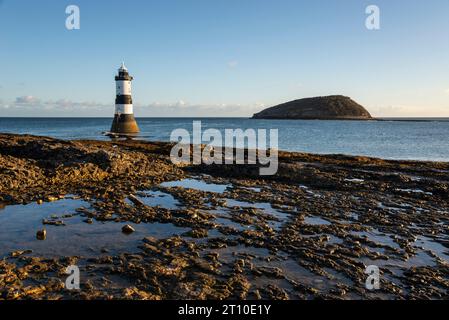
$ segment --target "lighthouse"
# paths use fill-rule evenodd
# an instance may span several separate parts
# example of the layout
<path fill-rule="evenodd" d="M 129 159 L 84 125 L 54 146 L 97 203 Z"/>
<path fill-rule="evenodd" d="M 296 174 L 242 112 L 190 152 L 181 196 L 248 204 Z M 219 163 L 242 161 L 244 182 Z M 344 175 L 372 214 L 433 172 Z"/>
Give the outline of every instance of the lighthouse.
<path fill-rule="evenodd" d="M 138 126 L 134 117 L 133 110 L 131 87 L 131 82 L 133 79 L 133 77 L 129 75 L 128 71 L 123 62 L 121 66 L 118 70 L 118 74 L 116 77 L 115 75 L 116 87 L 115 114 L 111 129 L 111 133 L 116 134 L 121 134 L 128 135 L 137 134 L 139 130 Z"/>

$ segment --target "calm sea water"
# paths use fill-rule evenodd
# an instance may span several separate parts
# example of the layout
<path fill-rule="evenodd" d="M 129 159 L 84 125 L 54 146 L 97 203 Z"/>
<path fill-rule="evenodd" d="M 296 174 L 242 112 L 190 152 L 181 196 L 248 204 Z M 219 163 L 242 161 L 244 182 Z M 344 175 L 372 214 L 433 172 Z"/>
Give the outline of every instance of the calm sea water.
<path fill-rule="evenodd" d="M 138 118 L 138 123 L 141 130 L 141 138 L 153 141 L 169 141 L 172 130 L 176 128 L 183 128 L 192 133 L 192 120 L 201 120 L 203 129 L 214 128 L 223 131 L 227 128 L 279 129 L 279 149 L 284 150 L 328 154 L 343 154 L 372 156 L 388 159 L 403 159 L 449 161 L 449 121 L 392 121 L 313 121 L 291 120 L 261 120 L 242 118 L 203 118 L 199 119 L 183 118 Z M 0 118 L 0 132 L 41 135 L 64 139 L 109 139 L 101 134 L 110 129 L 112 118 Z"/>

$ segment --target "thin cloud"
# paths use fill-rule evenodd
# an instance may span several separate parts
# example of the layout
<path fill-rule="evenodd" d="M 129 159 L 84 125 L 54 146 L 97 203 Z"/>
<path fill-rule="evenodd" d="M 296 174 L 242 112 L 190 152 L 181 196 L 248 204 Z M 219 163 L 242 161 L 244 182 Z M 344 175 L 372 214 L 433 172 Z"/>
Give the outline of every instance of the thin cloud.
<path fill-rule="evenodd" d="M 235 60 L 232 60 L 227 63 L 228 67 L 232 69 L 237 67 L 239 63 L 239 62 Z"/>
<path fill-rule="evenodd" d="M 63 99 L 54 101 L 42 101 L 36 98 L 25 97 L 21 97 L 10 103 L 6 102 L 0 103 L 0 113 L 2 116 L 23 117 L 92 117 L 106 117 L 113 116 L 114 108 L 114 104 L 104 104 L 92 102 L 75 102 Z"/>
<path fill-rule="evenodd" d="M 4 101 L 0 103 L 0 109 L 8 116 L 93 116 L 109 117 L 113 115 L 115 107 L 114 103 L 103 103 L 92 101 L 72 101 L 67 99 L 49 100 L 43 100 L 31 95 L 17 97 L 14 102 L 8 103 Z M 254 113 L 261 110 L 266 106 L 262 103 L 244 104 L 210 103 L 211 104 L 196 104 L 190 103 L 184 100 L 179 100 L 171 103 L 155 102 L 148 104 L 136 103 L 134 104 L 136 116 L 141 117 L 231 117 L 250 116 Z"/>
<path fill-rule="evenodd" d="M 35 104 L 39 103 L 40 100 L 33 96 L 29 95 L 28 96 L 24 96 L 18 97 L 16 98 L 15 103 L 18 105 L 24 105 Z"/>
<path fill-rule="evenodd" d="M 435 106 L 431 107 L 419 105 L 391 105 L 387 106 L 375 108 L 371 108 L 373 116 L 378 117 L 447 117 L 449 114 L 449 110 L 445 107 L 439 106 L 441 107 Z"/>
<path fill-rule="evenodd" d="M 168 116 L 169 117 L 215 117 L 250 116 L 254 113 L 261 110 L 264 106 L 258 103 L 248 105 L 236 104 L 228 104 L 224 103 L 218 104 L 193 104 L 185 102 L 181 105 L 179 102 L 171 103 L 165 103 L 156 102 L 148 104 L 135 104 L 135 113 L 140 116 L 147 117 L 153 116 L 160 117 Z"/>

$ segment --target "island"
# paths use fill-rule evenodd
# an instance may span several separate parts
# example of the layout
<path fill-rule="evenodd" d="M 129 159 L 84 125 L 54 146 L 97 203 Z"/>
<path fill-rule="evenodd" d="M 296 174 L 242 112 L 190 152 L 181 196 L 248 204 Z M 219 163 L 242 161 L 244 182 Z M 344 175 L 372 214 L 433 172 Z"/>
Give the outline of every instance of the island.
<path fill-rule="evenodd" d="M 334 95 L 330 96 L 325 96 L 299 99 L 268 108 L 260 112 L 253 115 L 252 119 L 292 119 L 315 120 L 373 120 L 373 118 L 367 110 L 349 97 L 341 95 Z"/>

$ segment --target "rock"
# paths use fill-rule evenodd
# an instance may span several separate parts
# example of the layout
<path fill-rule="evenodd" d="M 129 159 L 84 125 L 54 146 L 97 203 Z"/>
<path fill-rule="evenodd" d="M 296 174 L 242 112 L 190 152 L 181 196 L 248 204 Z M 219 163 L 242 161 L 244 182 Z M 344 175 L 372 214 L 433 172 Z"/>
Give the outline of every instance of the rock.
<path fill-rule="evenodd" d="M 145 251 L 155 253 L 159 253 L 162 251 L 155 246 L 147 243 L 146 243 L 141 247 L 145 250 Z"/>
<path fill-rule="evenodd" d="M 308 293 L 311 294 L 315 295 L 318 294 L 319 290 L 313 287 L 308 287 L 307 290 Z"/>
<path fill-rule="evenodd" d="M 208 230 L 204 229 L 193 229 L 189 231 L 183 234 L 183 235 L 187 237 L 198 238 L 204 238 L 208 236 Z"/>
<path fill-rule="evenodd" d="M 42 224 L 46 225 L 61 226 L 65 226 L 65 223 L 61 220 L 51 220 L 43 219 Z"/>
<path fill-rule="evenodd" d="M 128 288 L 124 289 L 123 293 L 123 297 L 126 299 L 130 299 L 147 300 L 161 300 L 161 297 L 157 295 L 137 289 L 136 287 L 131 287 L 133 288 Z"/>
<path fill-rule="evenodd" d="M 131 194 L 129 196 L 128 194 L 128 199 L 134 203 L 135 205 L 140 206 L 145 206 L 144 202 L 140 200 L 140 199 L 135 196 Z"/>
<path fill-rule="evenodd" d="M 36 238 L 39 240 L 45 240 L 46 238 L 46 233 L 47 235 L 46 229 L 41 229 L 43 230 L 38 230 L 36 234 Z"/>
<path fill-rule="evenodd" d="M 135 229 L 130 225 L 126 225 L 122 227 L 122 232 L 128 234 L 135 232 Z"/>
<path fill-rule="evenodd" d="M 154 245 L 158 243 L 158 240 L 154 237 L 148 236 L 149 237 L 145 237 L 143 240 L 144 243 L 146 243 Z"/>
<path fill-rule="evenodd" d="M 33 250 L 16 250 L 18 251 L 11 252 L 10 256 L 13 257 L 17 257 L 21 256 L 25 254 L 28 254 L 33 252 Z"/>
<path fill-rule="evenodd" d="M 301 99 L 292 101 L 268 108 L 260 112 L 253 115 L 253 119 L 286 119 L 325 120 L 368 120 L 372 119 L 370 113 L 363 107 L 351 99 L 351 98 L 339 95 L 334 96 L 318 97 Z"/>
<path fill-rule="evenodd" d="M 262 298 L 261 294 L 260 294 L 259 290 L 256 289 L 253 293 L 255 297 L 256 300 L 261 300 Z"/>

